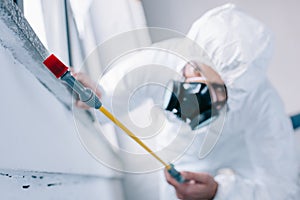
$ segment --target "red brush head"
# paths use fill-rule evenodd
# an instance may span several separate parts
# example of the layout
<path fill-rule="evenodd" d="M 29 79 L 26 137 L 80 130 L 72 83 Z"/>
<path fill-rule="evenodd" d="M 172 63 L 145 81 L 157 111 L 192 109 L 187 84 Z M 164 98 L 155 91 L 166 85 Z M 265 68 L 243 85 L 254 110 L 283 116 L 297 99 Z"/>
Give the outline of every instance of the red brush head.
<path fill-rule="evenodd" d="M 59 78 L 68 71 L 68 67 L 61 62 L 55 55 L 52 54 L 43 62 L 46 67 L 58 78 Z"/>

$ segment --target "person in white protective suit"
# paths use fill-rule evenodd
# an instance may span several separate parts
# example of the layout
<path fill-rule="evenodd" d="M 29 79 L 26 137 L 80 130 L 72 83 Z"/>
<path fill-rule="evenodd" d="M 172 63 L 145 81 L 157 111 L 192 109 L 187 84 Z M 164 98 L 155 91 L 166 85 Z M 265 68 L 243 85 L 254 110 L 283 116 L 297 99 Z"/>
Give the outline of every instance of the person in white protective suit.
<path fill-rule="evenodd" d="M 185 140 L 185 134 L 197 133 L 192 143 L 187 150 L 176 163 L 176 168 L 185 171 L 181 174 L 189 181 L 180 185 L 165 172 L 166 181 L 161 181 L 159 195 L 161 200 L 179 199 L 209 199 L 250 200 L 299 199 L 299 189 L 297 185 L 298 168 L 294 150 L 294 138 L 291 123 L 285 113 L 283 105 L 277 93 L 268 80 L 266 73 L 272 50 L 272 36 L 264 25 L 241 11 L 231 4 L 227 4 L 209 11 L 194 23 L 187 36 L 205 50 L 210 65 L 226 85 L 228 98 L 226 103 L 228 108 L 217 143 L 210 145 L 208 152 L 201 152 L 206 136 L 209 137 L 210 131 L 205 134 L 200 134 L 204 129 L 194 131 L 184 128 L 184 134 L 178 136 L 178 141 Z M 136 57 L 132 57 L 123 63 L 130 65 L 137 62 Z M 159 56 L 147 55 L 142 54 L 145 60 L 158 59 Z M 135 85 L 135 78 L 126 79 L 126 86 Z M 177 72 L 187 65 L 177 61 Z M 176 61 L 171 61 L 166 56 L 165 60 L 175 66 Z M 172 132 L 167 126 L 164 130 L 169 136 Z M 201 73 L 189 73 L 193 77 L 201 76 Z M 146 95 L 140 95 L 139 101 L 144 101 Z M 157 97 L 161 93 L 154 93 Z M 179 123 L 175 119 L 172 123 Z M 175 147 L 170 150 L 176 151 Z M 175 129 L 179 126 L 175 124 Z"/>
<path fill-rule="evenodd" d="M 220 75 L 227 87 L 228 93 L 228 99 L 227 103 L 229 108 L 220 138 L 208 156 L 203 159 L 197 159 L 197 151 L 199 143 L 195 142 L 178 164 L 181 169 L 194 171 L 193 175 L 189 173 L 187 179 L 200 180 L 199 189 L 202 181 L 200 172 L 209 172 L 218 184 L 218 189 L 213 199 L 228 199 L 232 200 L 247 199 L 265 199 L 299 199 L 297 183 L 297 164 L 294 151 L 293 131 L 289 120 L 285 113 L 281 100 L 267 78 L 266 71 L 271 52 L 272 42 L 272 36 L 264 25 L 239 10 L 234 5 L 230 4 L 211 10 L 194 23 L 187 36 L 198 43 L 206 52 L 215 69 Z M 187 186 L 178 184 L 167 175 L 168 180 L 175 188 L 179 197 L 186 199 L 202 199 L 200 189 L 197 191 L 194 185 Z M 172 190 L 166 188 L 163 195 L 163 199 L 172 199 Z"/>

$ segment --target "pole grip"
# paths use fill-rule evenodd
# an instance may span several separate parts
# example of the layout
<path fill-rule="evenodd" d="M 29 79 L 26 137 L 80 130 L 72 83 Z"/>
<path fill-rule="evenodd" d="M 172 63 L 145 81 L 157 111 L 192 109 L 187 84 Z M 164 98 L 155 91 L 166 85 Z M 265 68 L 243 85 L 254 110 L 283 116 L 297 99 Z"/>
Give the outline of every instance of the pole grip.
<path fill-rule="evenodd" d="M 99 99 L 96 95 L 91 89 L 87 88 L 86 88 L 78 81 L 71 75 L 69 71 L 68 71 L 63 75 L 61 76 L 61 80 L 62 80 L 70 86 L 68 87 L 71 87 L 73 91 L 77 93 L 79 95 L 79 99 L 83 102 L 87 104 L 89 106 L 93 108 L 98 109 L 102 106 L 102 104 Z"/>
<path fill-rule="evenodd" d="M 168 165 L 171 167 L 168 169 L 168 173 L 178 182 L 180 183 L 184 183 L 185 181 L 185 180 L 180 173 L 181 172 L 178 172 L 175 168 L 173 164 Z"/>

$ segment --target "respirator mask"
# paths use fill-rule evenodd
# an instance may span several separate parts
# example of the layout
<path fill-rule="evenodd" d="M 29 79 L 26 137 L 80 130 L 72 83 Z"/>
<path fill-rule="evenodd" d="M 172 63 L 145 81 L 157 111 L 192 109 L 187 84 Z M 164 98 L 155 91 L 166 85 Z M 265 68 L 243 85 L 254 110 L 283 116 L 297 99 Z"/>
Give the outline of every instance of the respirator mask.
<path fill-rule="evenodd" d="M 164 99 L 164 109 L 171 112 L 183 121 L 189 124 L 192 130 L 195 130 L 207 125 L 219 116 L 219 111 L 223 108 L 226 103 L 227 99 L 227 90 L 225 85 L 217 83 L 195 82 L 174 81 L 170 81 L 165 92 Z"/>

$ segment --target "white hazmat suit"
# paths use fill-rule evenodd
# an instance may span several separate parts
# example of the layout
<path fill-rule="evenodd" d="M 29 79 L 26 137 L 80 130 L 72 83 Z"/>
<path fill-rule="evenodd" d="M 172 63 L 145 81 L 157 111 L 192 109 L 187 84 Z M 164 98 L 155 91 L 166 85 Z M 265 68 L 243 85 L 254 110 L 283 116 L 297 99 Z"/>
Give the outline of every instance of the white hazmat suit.
<path fill-rule="evenodd" d="M 290 120 L 285 113 L 283 105 L 277 93 L 267 78 L 266 71 L 271 54 L 272 46 L 272 36 L 263 24 L 237 9 L 234 5 L 228 4 L 209 11 L 194 23 L 187 36 L 205 50 L 212 65 L 216 72 L 220 74 L 228 89 L 228 111 L 220 137 L 213 149 L 203 158 L 199 159 L 199 151 L 206 134 L 197 134 L 193 143 L 179 160 L 175 163 L 178 170 L 198 172 L 207 172 L 214 176 L 219 185 L 215 199 L 242 200 L 268 200 L 297 199 L 298 191 L 297 182 L 298 168 L 294 150 L 294 136 Z M 130 65 L 138 63 L 138 59 L 146 60 L 159 59 L 174 66 L 184 66 L 180 63 L 162 55 L 141 54 L 137 57 L 132 57 L 122 63 L 124 70 L 124 65 Z M 177 199 L 173 188 L 166 183 L 162 176 L 159 196 L 163 200 Z M 102 84 L 104 88 L 109 87 L 109 79 L 103 79 Z M 132 78 L 127 80 L 125 85 L 129 85 L 136 80 Z M 172 134 L 170 127 L 166 127 L 163 131 L 169 130 L 168 135 Z M 163 95 L 159 93 L 149 93 L 155 96 Z M 144 96 L 140 96 L 139 101 L 143 101 Z M 118 71 L 119 74 L 126 73 L 126 71 Z M 178 125 L 174 124 L 175 130 Z"/>
<path fill-rule="evenodd" d="M 246 200 L 255 200 L 295 199 L 300 198 L 296 196 L 298 191 L 297 182 L 297 163 L 294 150 L 294 136 L 290 121 L 286 115 L 280 98 L 266 77 L 266 71 L 271 52 L 272 39 L 271 35 L 264 25 L 237 9 L 234 5 L 229 4 L 210 11 L 194 23 L 187 36 L 198 43 L 206 52 L 216 71 L 220 74 L 228 89 L 228 104 L 229 110 L 220 139 L 208 156 L 203 159 L 197 159 L 200 143 L 196 141 L 177 165 L 182 169 L 203 172 L 208 172 L 215 176 L 215 180 L 220 184 L 215 199 Z M 163 199 L 171 199 L 170 195 L 163 194 Z M 230 169 L 230 173 L 226 170 L 220 170 L 224 168 Z M 201 140 L 200 136 L 197 140 Z"/>

